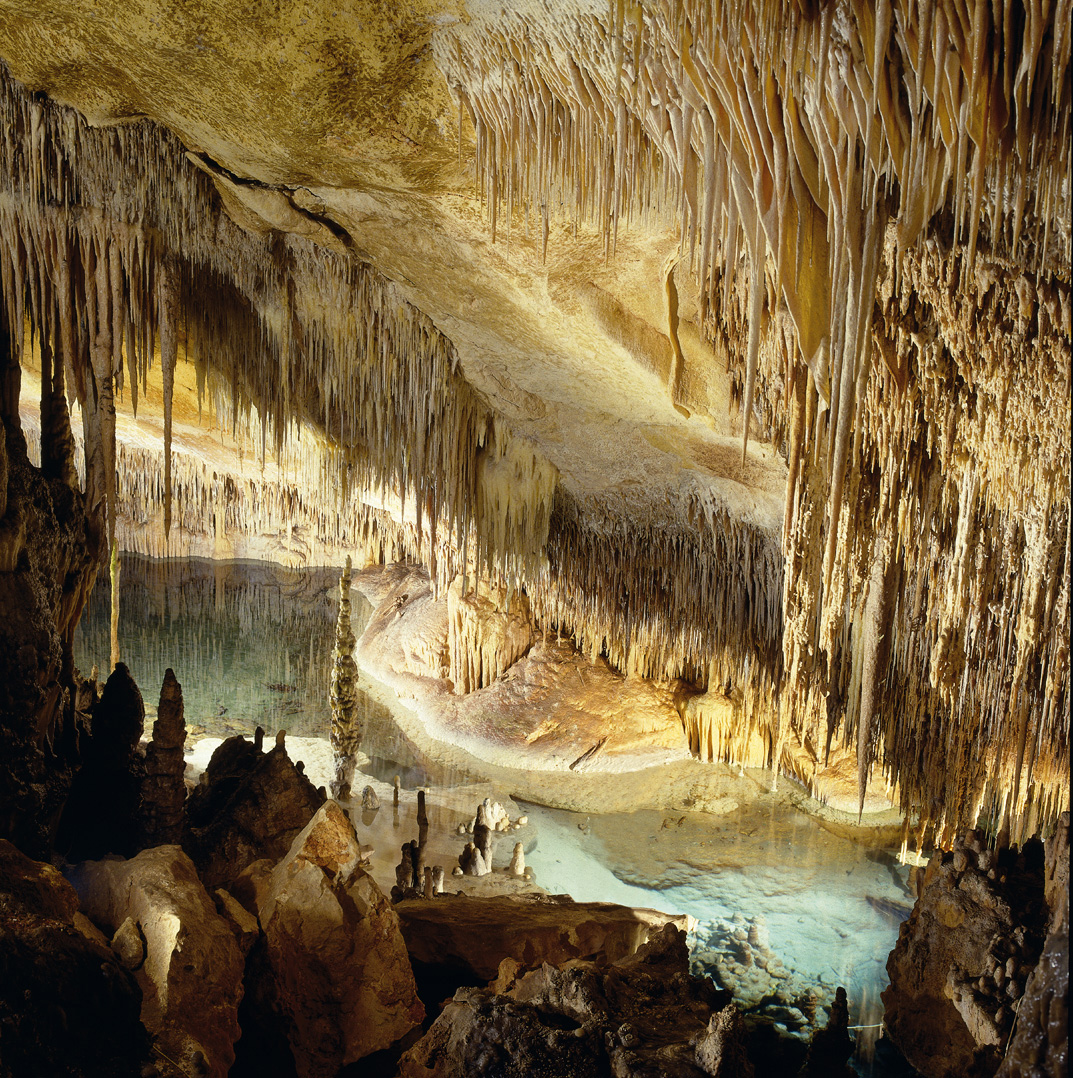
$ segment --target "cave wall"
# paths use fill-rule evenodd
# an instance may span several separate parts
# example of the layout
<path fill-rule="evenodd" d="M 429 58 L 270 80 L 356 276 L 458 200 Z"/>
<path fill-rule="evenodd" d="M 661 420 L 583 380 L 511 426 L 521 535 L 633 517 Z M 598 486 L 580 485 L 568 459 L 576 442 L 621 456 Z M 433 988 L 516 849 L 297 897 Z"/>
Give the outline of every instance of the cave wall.
<path fill-rule="evenodd" d="M 184 136 L 146 119 L 101 128 L 4 76 L 0 262 L 14 355 L 24 347 L 24 325 L 53 351 L 84 411 L 88 503 L 114 521 L 112 392 L 130 393 L 159 355 L 165 382 L 180 350 L 197 363 L 209 399 L 240 423 L 256 414 L 266 452 L 290 453 L 299 422 L 322 439 L 297 453 L 295 469 L 384 551 L 426 562 L 438 587 L 479 573 L 526 592 L 535 618 L 635 676 L 674 678 L 734 696 L 761 763 L 780 767 L 793 744 L 821 768 L 833 743 L 855 749 L 862 784 L 879 768 L 904 804 L 947 836 L 985 811 L 1020 832 L 1052 819 L 1069 797 L 1069 9 L 1019 5 L 799 4 L 545 5 L 534 1 L 505 12 L 479 6 L 423 32 L 394 150 L 369 136 L 370 162 L 392 163 L 375 181 L 328 172 L 338 145 L 318 127 L 298 168 L 294 142 L 283 141 L 274 175 L 259 120 L 246 141 L 228 110 L 249 103 L 245 80 L 200 128 L 140 72 L 120 102 L 107 78 L 94 98 L 81 73 L 36 59 L 34 33 L 57 33 L 54 11 L 18 26 L 19 71 L 110 121 L 144 110 Z M 651 473 L 596 489 L 585 483 L 539 398 L 494 390 L 537 360 L 538 342 L 493 373 L 451 343 L 468 332 L 423 277 L 390 282 L 372 264 L 400 266 L 409 235 L 392 198 L 420 225 L 449 216 L 467 239 L 489 235 L 530 276 L 561 247 L 586 268 L 553 301 L 588 313 L 682 413 L 721 423 L 717 373 L 724 369 L 740 419 L 741 487 L 760 480 L 761 437 L 786 461 L 785 512 L 775 525 L 705 486 L 650 489 Z M 603 274 L 639 235 L 669 254 L 649 286 L 655 306 Z M 141 482 L 138 498 L 163 503 L 166 533 L 173 490 L 166 418 L 163 479 Z M 354 491 L 392 489 L 410 516 L 354 505 Z M 376 111 L 355 85 L 351 119 Z M 79 48 L 93 54 L 92 27 L 78 23 Z M 304 35 L 326 33 L 316 4 Z M 412 124 L 420 100 L 436 123 Z M 422 99 L 433 65 L 444 82 Z M 411 76 L 391 68 L 392 94 Z"/>

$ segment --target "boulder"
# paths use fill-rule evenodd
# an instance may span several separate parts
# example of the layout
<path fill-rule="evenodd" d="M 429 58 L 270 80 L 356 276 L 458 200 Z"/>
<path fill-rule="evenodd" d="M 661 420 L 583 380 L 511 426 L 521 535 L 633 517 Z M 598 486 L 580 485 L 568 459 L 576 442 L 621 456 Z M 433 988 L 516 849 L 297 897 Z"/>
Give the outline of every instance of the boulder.
<path fill-rule="evenodd" d="M 461 974 L 487 981 L 496 976 L 502 959 L 510 957 L 528 968 L 546 962 L 556 965 L 576 958 L 614 962 L 637 951 L 647 940 L 652 931 L 670 923 L 686 931 L 689 918 L 609 903 L 578 903 L 566 896 L 526 894 L 482 898 L 443 894 L 431 902 L 411 898 L 395 904 L 410 957 L 425 964 L 447 966 Z"/>
<path fill-rule="evenodd" d="M 0 839 L 0 1073 L 7 1078 L 37 1078 L 44 1075 L 69 1078 L 137 1078 L 149 1054 L 149 1038 L 140 1020 L 141 993 L 133 976 L 122 966 L 102 937 L 78 910 L 76 891 L 53 867 L 28 858 L 7 841 Z"/>
<path fill-rule="evenodd" d="M 361 849 L 348 815 L 331 799 L 321 807 L 265 881 L 263 876 L 244 893 L 258 895 L 258 914 L 264 936 L 259 975 L 272 979 L 268 989 L 262 984 L 250 988 L 276 1007 L 300 1078 L 333 1078 L 340 1068 L 388 1046 L 418 1025 L 424 1016 L 394 908 L 373 880 L 360 866 Z"/>
<path fill-rule="evenodd" d="M 234 1060 L 234 1043 L 239 1038 L 238 1007 L 243 991 L 243 958 L 230 925 L 218 912 L 182 848 L 171 844 L 144 851 L 132 859 L 85 862 L 70 869 L 69 876 L 88 916 L 112 937 L 123 960 L 136 965 L 134 975 L 142 991 L 141 1017 L 146 1028 L 157 1036 L 163 1052 L 190 1073 L 199 1072 L 224 1078 Z M 135 934 L 143 943 L 144 953 L 139 962 Z"/>
<path fill-rule="evenodd" d="M 423 1038 L 400 1058 L 400 1078 L 473 1078 L 478 1075 L 500 1075 L 504 1078 L 530 1078 L 535 1075 L 568 1075 L 579 1078 L 613 1075 L 617 1078 L 691 1078 L 717 1074 L 722 1078 L 749 1078 L 752 1068 L 710 1070 L 705 1061 L 723 1058 L 715 1043 L 722 1040 L 722 1026 L 710 1027 L 711 1016 L 729 1005 L 729 993 L 717 991 L 709 979 L 689 975 L 685 934 L 669 923 L 635 953 L 612 965 L 573 959 L 556 966 L 546 963 L 525 973 L 509 958 L 495 984 L 487 988 L 460 988 Z M 727 1051 L 728 1062 L 745 1056 Z"/>
<path fill-rule="evenodd" d="M 1044 855 L 1038 839 L 1026 842 L 1023 848 L 989 849 L 980 833 L 973 831 L 956 838 L 951 852 L 937 852 L 927 866 L 919 897 L 886 964 L 891 985 L 883 992 L 887 1035 L 911 1065 L 927 1078 L 989 1078 L 997 1071 L 1028 976 L 1039 960 L 1045 935 L 1047 908 L 1044 901 Z"/>
<path fill-rule="evenodd" d="M 291 761 L 281 737 L 269 752 L 239 736 L 225 740 L 214 752 L 202 780 L 187 801 L 187 828 L 182 845 L 197 866 L 206 887 L 212 890 L 230 884 L 248 865 L 261 858 L 277 861 L 286 855 L 294 840 L 324 801 L 324 797 Z"/>

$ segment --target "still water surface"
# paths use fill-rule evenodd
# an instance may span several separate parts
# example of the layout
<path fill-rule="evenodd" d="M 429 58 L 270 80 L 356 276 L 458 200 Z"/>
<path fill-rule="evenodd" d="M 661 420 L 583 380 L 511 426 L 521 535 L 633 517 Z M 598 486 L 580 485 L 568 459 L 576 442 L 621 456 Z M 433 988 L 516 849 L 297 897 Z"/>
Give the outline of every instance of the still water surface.
<path fill-rule="evenodd" d="M 840 985 L 846 986 L 863 1056 L 854 1062 L 859 1074 L 876 1078 L 912 1074 L 903 1063 L 872 1052 L 882 1012 L 879 994 L 886 985 L 885 962 L 908 904 L 907 873 L 887 851 L 868 850 L 824 831 L 816 822 L 777 798 L 760 797 L 722 816 L 694 813 L 669 815 L 655 809 L 590 817 L 534 805 L 526 806 L 538 838 L 526 858 L 543 888 L 585 900 L 613 901 L 689 913 L 700 922 L 693 949 L 695 967 L 724 982 L 733 977 L 734 933 L 752 930 L 794 984 L 810 986 L 822 999 Z M 183 688 L 186 719 L 192 736 L 250 734 L 260 724 L 270 736 L 281 728 L 298 737 L 327 737 L 329 724 L 328 689 L 338 596 L 338 568 L 292 570 L 269 564 L 123 556 L 120 577 L 120 656 L 141 688 L 151 721 L 165 668 L 172 666 Z M 399 773 L 405 788 L 467 781 L 417 752 L 384 707 L 362 694 L 370 772 L 387 781 Z M 75 663 L 83 673 L 109 665 L 110 587 L 103 573 L 75 636 Z M 372 611 L 356 589 L 351 594 L 354 632 L 359 635 Z M 770 1017 L 793 1025 L 792 1013 L 773 1002 L 764 1006 Z"/>

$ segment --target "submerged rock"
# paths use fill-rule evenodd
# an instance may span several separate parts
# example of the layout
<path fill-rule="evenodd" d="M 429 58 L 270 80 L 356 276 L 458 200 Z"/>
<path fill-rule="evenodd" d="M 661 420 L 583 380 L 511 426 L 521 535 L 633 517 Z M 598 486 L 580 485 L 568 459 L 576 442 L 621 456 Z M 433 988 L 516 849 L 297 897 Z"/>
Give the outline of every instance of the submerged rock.
<path fill-rule="evenodd" d="M 14 1078 L 49 1075 L 90 1078 L 137 1078 L 149 1053 L 149 1039 L 140 1020 L 141 993 L 132 975 L 123 967 L 104 939 L 79 911 L 75 890 L 52 866 L 29 859 L 6 840 L 0 838 L 0 1074 Z"/>
<path fill-rule="evenodd" d="M 197 866 L 202 879 L 209 890 L 229 884 L 251 863 L 264 857 L 276 861 L 288 854 L 291 844 L 324 802 L 324 797 L 291 761 L 280 738 L 269 753 L 240 736 L 226 739 L 213 754 L 202 782 L 193 792 L 187 802 L 188 828 L 182 844 Z"/>
<path fill-rule="evenodd" d="M 527 972 L 508 959 L 496 983 L 488 988 L 460 988 L 421 1041 L 401 1057 L 400 1078 L 478 1078 L 483 1075 L 525 1078 L 543 1074 L 590 1078 L 611 1074 L 618 1078 L 696 1078 L 717 1073 L 725 1078 L 747 1078 L 751 1070 L 708 1070 L 703 1060 L 718 1055 L 712 1043 L 722 1035 L 709 1029 L 709 1016 L 729 1004 L 729 993 L 718 992 L 709 980 L 689 975 L 685 933 L 668 923 L 635 953 L 612 965 L 572 959 L 557 967 L 546 962 Z"/>
<path fill-rule="evenodd" d="M 113 947 L 124 962 L 131 964 L 142 993 L 141 1017 L 147 1029 L 157 1036 L 166 1055 L 186 1068 L 197 1068 L 202 1074 L 225 1078 L 234 1060 L 234 1044 L 239 1037 L 238 1006 L 243 994 L 243 959 L 230 924 L 220 916 L 197 875 L 193 864 L 179 846 L 169 845 L 146 850 L 131 859 L 86 862 L 71 869 L 70 877 L 88 917 L 113 936 Z M 144 951 L 138 955 L 139 936 Z"/>
<path fill-rule="evenodd" d="M 279 1016 L 300 1078 L 334 1076 L 340 1068 L 388 1046 L 419 1024 L 424 1016 L 394 908 L 373 880 L 360 866 L 361 850 L 351 822 L 337 803 L 329 799 L 295 839 L 287 855 L 258 886 L 258 915 L 265 936 L 255 963 L 260 981 L 250 989 Z"/>

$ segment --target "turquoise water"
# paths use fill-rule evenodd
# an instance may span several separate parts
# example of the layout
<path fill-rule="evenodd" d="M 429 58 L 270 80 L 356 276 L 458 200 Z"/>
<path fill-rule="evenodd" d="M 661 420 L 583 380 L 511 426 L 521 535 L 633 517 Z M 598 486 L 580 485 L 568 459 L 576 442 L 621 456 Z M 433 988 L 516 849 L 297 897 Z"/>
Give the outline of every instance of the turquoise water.
<path fill-rule="evenodd" d="M 148 717 L 154 716 L 165 669 L 172 667 L 183 688 L 185 716 L 191 733 L 220 736 L 252 732 L 259 724 L 271 735 L 281 728 L 299 736 L 327 736 L 330 718 L 328 694 L 340 569 L 295 570 L 258 562 L 214 562 L 197 559 L 160 560 L 125 554 L 121 559 L 119 638 L 120 656 L 141 689 Z M 106 672 L 109 666 L 111 590 L 107 575 L 102 573 L 74 637 L 75 666 L 87 677 L 94 663 Z M 352 591 L 353 625 L 359 634 L 369 615 L 368 603 Z"/>
<path fill-rule="evenodd" d="M 589 817 L 534 805 L 526 807 L 538 839 L 526 858 L 542 888 L 583 900 L 612 901 L 692 914 L 699 923 L 692 950 L 695 968 L 734 989 L 734 934 L 754 930 L 786 976 L 751 989 L 758 1000 L 767 987 L 787 984 L 815 992 L 821 1007 L 837 985 L 846 986 L 863 1056 L 855 1064 L 860 1075 L 887 1078 L 912 1074 L 901 1061 L 871 1055 L 882 1014 L 879 992 L 886 986 L 885 961 L 898 935 L 897 910 L 910 904 L 905 871 L 887 851 L 867 850 L 823 830 L 814 820 L 776 798 L 760 795 L 724 816 L 652 810 Z M 119 654 L 141 688 L 151 722 L 164 672 L 171 665 L 182 685 L 188 730 L 192 737 L 251 734 L 260 724 L 270 736 L 281 728 L 296 736 L 327 737 L 329 727 L 328 690 L 338 597 L 339 568 L 291 570 L 269 564 L 123 556 L 120 577 Z M 387 782 L 397 773 L 406 789 L 468 781 L 416 751 L 386 708 L 360 693 L 367 727 L 362 749 L 372 758 L 367 770 Z M 83 673 L 108 666 L 111 594 L 103 573 L 74 638 L 75 663 Z M 753 1012 L 794 1030 L 794 1014 L 784 999 L 758 1003 Z M 354 632 L 360 634 L 372 611 L 357 590 L 351 592 Z"/>

